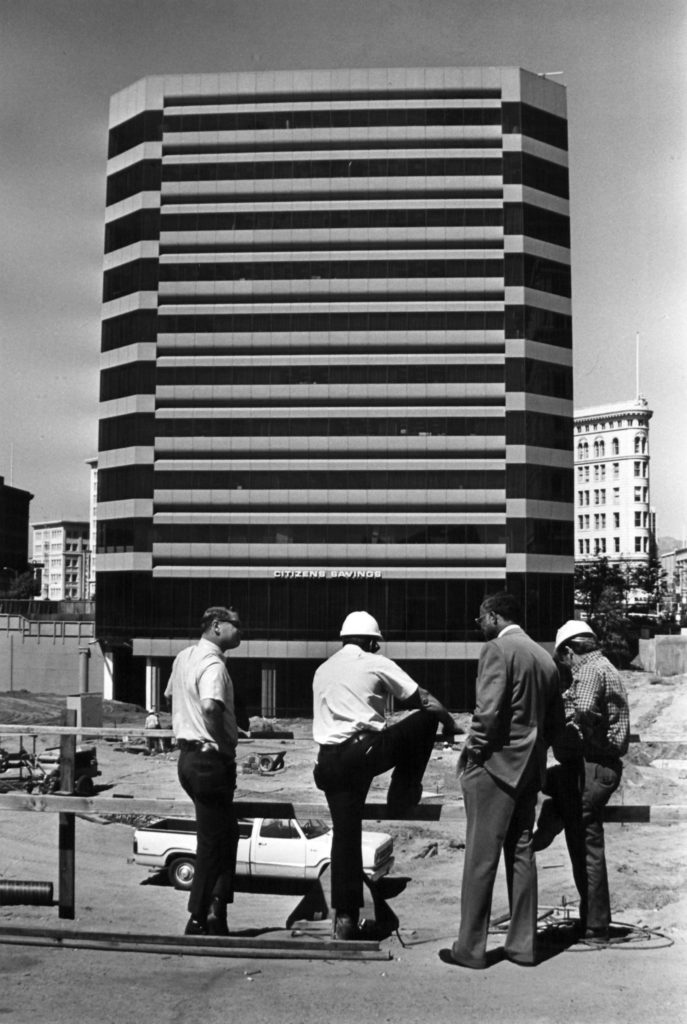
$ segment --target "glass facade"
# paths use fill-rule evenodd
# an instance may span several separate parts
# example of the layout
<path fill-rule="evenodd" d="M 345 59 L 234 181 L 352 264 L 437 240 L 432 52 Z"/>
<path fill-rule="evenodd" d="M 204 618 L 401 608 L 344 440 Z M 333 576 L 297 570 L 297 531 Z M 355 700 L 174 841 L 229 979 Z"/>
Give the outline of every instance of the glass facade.
<path fill-rule="evenodd" d="M 572 612 L 572 338 L 566 117 L 562 87 L 517 69 L 389 70 L 383 72 L 221 74 L 147 79 L 112 98 L 105 239 L 98 493 L 97 631 L 113 652 L 115 695 L 132 699 L 151 664 L 166 672 L 173 652 L 197 634 L 199 616 L 208 605 L 233 602 L 246 626 L 245 640 L 232 662 L 257 714 L 265 672 L 276 678 L 277 712 L 308 715 L 313 668 L 335 648 L 339 625 L 350 609 L 366 608 L 381 621 L 387 652 L 455 709 L 470 709 L 481 638 L 472 621 L 484 595 L 507 586 L 522 598 L 530 634 L 545 643 Z"/>

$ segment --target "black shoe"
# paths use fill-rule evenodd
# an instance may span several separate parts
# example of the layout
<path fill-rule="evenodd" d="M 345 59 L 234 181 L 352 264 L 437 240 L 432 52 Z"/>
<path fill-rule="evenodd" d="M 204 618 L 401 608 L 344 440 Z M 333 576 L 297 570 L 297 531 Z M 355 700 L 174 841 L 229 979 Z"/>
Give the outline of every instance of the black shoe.
<path fill-rule="evenodd" d="M 585 944 L 603 947 L 608 945 L 610 941 L 610 935 L 608 929 L 587 929 L 584 934 L 583 941 Z"/>
<path fill-rule="evenodd" d="M 188 921 L 184 931 L 184 935 L 208 935 L 209 933 L 207 925 L 202 923 L 195 918 L 191 916 Z"/>
<path fill-rule="evenodd" d="M 421 784 L 403 787 L 397 786 L 390 789 L 387 795 L 387 809 L 390 814 L 402 817 L 409 813 L 420 804 L 422 797 L 423 789 Z"/>
<path fill-rule="evenodd" d="M 549 847 L 555 838 L 563 831 L 564 825 L 563 820 L 554 808 L 553 801 L 549 799 L 544 801 L 538 818 L 536 830 L 533 835 L 533 847 L 536 853 Z"/>
<path fill-rule="evenodd" d="M 216 936 L 229 936 L 227 920 L 227 904 L 216 897 L 212 899 L 208 914 L 207 923 L 208 934 Z"/>
<path fill-rule="evenodd" d="M 358 921 L 352 915 L 343 913 L 335 915 L 333 930 L 333 939 L 348 941 L 357 939 L 359 935 Z"/>

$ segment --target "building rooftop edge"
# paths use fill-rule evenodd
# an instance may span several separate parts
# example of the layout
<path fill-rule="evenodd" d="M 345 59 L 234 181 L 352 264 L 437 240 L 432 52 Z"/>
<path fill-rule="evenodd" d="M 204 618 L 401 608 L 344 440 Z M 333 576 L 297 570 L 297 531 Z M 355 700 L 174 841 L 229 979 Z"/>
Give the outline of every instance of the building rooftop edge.
<path fill-rule="evenodd" d="M 89 528 L 90 524 L 88 520 L 61 519 L 47 521 L 33 522 L 30 523 L 30 527 L 34 529 L 47 527 L 68 526 L 73 526 Z"/>
<path fill-rule="evenodd" d="M 369 82 L 369 77 L 383 75 L 412 77 L 426 74 L 433 78 L 441 76 L 457 79 L 466 73 L 475 79 L 482 78 L 485 87 L 497 84 L 488 80 L 490 76 L 497 78 L 507 73 L 513 75 L 525 75 L 546 84 L 546 88 L 566 91 L 566 86 L 547 77 L 546 73 L 534 71 L 519 65 L 440 65 L 344 67 L 325 68 L 300 68 L 213 70 L 201 72 L 176 73 L 144 75 L 113 93 L 111 97 L 114 101 L 130 92 L 173 82 L 188 85 L 195 82 L 197 89 L 202 79 L 204 86 L 210 78 L 216 80 L 213 88 L 217 88 L 220 79 L 234 78 L 238 82 L 264 82 L 266 87 L 276 85 L 288 88 L 294 78 L 328 79 L 329 85 L 340 89 L 360 84 L 366 79 L 371 87 L 380 87 L 382 82 Z"/>
<path fill-rule="evenodd" d="M 580 419 L 607 416 L 624 412 L 641 412 L 649 415 L 653 415 L 653 411 L 649 408 L 647 400 L 640 396 L 636 398 L 630 399 L 620 402 L 576 409 L 574 411 L 574 419 Z"/>

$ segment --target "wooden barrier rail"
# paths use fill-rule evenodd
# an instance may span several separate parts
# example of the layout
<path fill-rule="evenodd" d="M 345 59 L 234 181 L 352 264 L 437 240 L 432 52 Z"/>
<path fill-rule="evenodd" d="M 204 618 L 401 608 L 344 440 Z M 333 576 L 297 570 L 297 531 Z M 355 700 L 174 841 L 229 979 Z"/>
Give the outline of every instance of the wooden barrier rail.
<path fill-rule="evenodd" d="M 80 815 L 113 816 L 142 815 L 162 818 L 167 817 L 194 818 L 194 808 L 189 800 L 127 796 L 91 797 L 70 795 L 66 793 L 44 794 L 15 793 L 0 794 L 0 810 L 15 812 L 41 812 Z M 270 800 L 261 793 L 245 793 L 234 802 L 239 817 L 265 817 L 286 818 L 329 817 L 329 810 L 325 802 L 311 802 L 307 800 Z M 414 808 L 408 816 L 401 818 L 389 812 L 385 803 L 369 802 L 364 806 L 364 819 L 372 821 L 398 821 L 453 822 L 465 820 L 464 806 L 461 801 L 425 802 Z M 687 805 L 611 804 L 604 809 L 604 821 L 616 823 L 649 823 L 656 824 L 673 823 L 687 820 Z"/>

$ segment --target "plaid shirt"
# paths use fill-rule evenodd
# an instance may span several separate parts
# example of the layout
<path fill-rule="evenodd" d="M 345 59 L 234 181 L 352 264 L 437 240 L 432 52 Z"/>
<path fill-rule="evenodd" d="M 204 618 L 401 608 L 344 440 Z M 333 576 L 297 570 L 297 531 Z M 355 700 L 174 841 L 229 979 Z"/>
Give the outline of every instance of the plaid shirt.
<path fill-rule="evenodd" d="M 586 760 L 599 761 L 606 759 L 617 759 L 627 752 L 629 740 L 630 718 L 626 691 L 618 673 L 605 656 L 598 651 L 593 651 L 577 658 L 572 670 L 573 682 L 563 695 L 567 723 L 575 728 L 581 738 L 582 752 Z"/>

